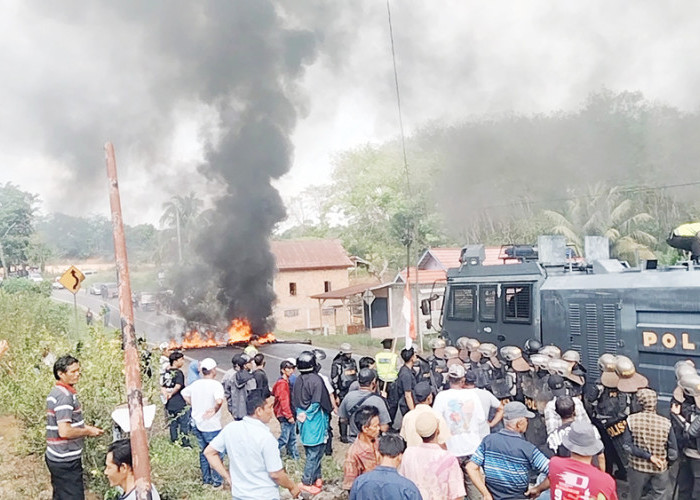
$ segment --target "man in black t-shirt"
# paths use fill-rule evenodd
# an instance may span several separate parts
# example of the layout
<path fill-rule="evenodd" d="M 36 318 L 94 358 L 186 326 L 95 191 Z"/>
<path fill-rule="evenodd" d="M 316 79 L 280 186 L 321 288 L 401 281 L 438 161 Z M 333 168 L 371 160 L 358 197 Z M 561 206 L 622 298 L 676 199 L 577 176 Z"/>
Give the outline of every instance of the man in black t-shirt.
<path fill-rule="evenodd" d="M 270 390 L 268 378 L 264 369 L 265 365 L 265 359 L 263 353 L 257 353 L 253 358 L 253 362 L 254 366 L 252 374 L 256 382 L 256 388 L 264 391 L 268 391 Z"/>
<path fill-rule="evenodd" d="M 184 356 L 180 351 L 176 351 L 170 354 L 169 359 L 170 365 L 163 375 L 161 392 L 164 398 L 165 407 L 168 413 L 169 419 L 169 428 L 171 441 L 174 442 L 179 438 L 178 434 L 181 434 L 181 441 L 183 446 L 190 447 L 188 436 L 189 430 L 190 412 L 180 391 L 185 387 L 185 379 L 181 368 L 184 364 Z"/>
<path fill-rule="evenodd" d="M 415 408 L 413 397 L 413 391 L 416 385 L 416 380 L 413 368 L 415 362 L 417 358 L 413 348 L 403 349 L 400 354 L 404 364 L 399 370 L 396 385 L 397 394 L 399 397 L 399 403 L 398 408 L 402 416 Z M 400 427 L 401 420 L 398 416 L 398 411 L 397 415 L 394 419 L 394 426 L 399 425 Z"/>

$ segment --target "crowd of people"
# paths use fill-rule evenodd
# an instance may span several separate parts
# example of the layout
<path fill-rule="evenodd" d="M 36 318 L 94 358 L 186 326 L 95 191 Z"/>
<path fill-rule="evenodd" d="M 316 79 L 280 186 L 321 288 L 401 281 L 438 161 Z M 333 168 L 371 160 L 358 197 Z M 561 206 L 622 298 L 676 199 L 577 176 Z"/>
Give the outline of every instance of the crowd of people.
<path fill-rule="evenodd" d="M 279 364 L 279 377 L 270 388 L 263 354 L 251 350 L 232 356 L 232 365 L 220 382 L 216 379 L 217 364 L 207 357 L 185 376 L 183 354 L 171 352 L 162 371 L 162 397 L 168 417 L 171 439 L 189 447 L 192 434 L 199 444 L 202 481 L 215 490 L 229 484 L 234 499 L 279 498 L 279 487 L 288 489 L 293 497 L 318 494 L 325 488 L 320 464 L 324 455 L 332 453 L 334 414 L 337 418 L 338 441 L 350 444 L 344 456 L 342 485 L 351 499 L 513 499 L 536 498 L 571 499 L 617 499 L 616 479 L 626 479 L 632 498 L 700 498 L 700 376 L 689 359 L 675 364 L 677 384 L 667 417 L 657 411 L 658 395 L 628 357 L 605 354 L 598 360 L 600 376 L 591 381 L 578 353 L 530 340 L 522 347 L 501 347 L 462 337 L 451 347 L 442 338 L 431 341 L 432 355 L 420 358 L 411 347 L 396 353 L 389 338 L 375 357 L 353 358 L 351 345 L 343 344 L 332 363 L 330 378 L 320 373 L 319 351 L 306 351 Z M 53 366 L 57 383 L 47 400 L 47 461 L 56 498 L 83 498 L 80 459 L 83 438 L 102 434 L 101 430 L 84 423 L 74 387 L 80 377 L 79 360 L 64 355 Z M 108 453 L 105 472 L 112 483 L 121 485 L 128 497 L 133 486 L 132 463 L 123 443 L 115 442 Z M 296 484 L 284 470 L 282 455 L 299 461 L 301 447 L 305 458 L 301 482 Z M 224 428 L 220 422 L 225 405 L 234 420 Z M 281 433 L 275 439 L 267 424 L 277 418 Z"/>

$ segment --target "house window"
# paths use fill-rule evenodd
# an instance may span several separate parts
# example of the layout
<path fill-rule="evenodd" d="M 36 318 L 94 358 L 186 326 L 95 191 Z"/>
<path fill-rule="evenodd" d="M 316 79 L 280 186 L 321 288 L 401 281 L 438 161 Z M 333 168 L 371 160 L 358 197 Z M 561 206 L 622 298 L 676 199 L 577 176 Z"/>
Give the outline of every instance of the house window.
<path fill-rule="evenodd" d="M 496 311 L 497 289 L 497 285 L 481 285 L 479 289 L 479 320 L 487 322 L 496 322 Z"/>
<path fill-rule="evenodd" d="M 334 309 L 332 308 L 326 308 L 322 309 L 322 315 L 325 316 L 333 316 L 334 314 Z"/>
<path fill-rule="evenodd" d="M 290 309 L 284 311 L 284 316 L 287 317 L 295 317 L 299 316 L 299 309 Z"/>
<path fill-rule="evenodd" d="M 503 288 L 503 307 L 504 311 L 503 318 L 503 322 L 510 323 L 531 323 L 532 287 L 529 283 L 524 285 L 504 285 Z"/>
<path fill-rule="evenodd" d="M 297 294 L 297 284 L 293 282 L 290 282 L 289 285 L 289 295 L 292 296 L 296 296 Z"/>
<path fill-rule="evenodd" d="M 324 281 L 324 292 L 330 292 L 331 290 L 331 282 L 329 281 Z"/>
<path fill-rule="evenodd" d="M 474 321 L 475 317 L 475 286 L 467 286 L 465 287 L 453 287 L 451 290 L 448 313 L 448 318 L 453 320 L 470 321 Z"/>

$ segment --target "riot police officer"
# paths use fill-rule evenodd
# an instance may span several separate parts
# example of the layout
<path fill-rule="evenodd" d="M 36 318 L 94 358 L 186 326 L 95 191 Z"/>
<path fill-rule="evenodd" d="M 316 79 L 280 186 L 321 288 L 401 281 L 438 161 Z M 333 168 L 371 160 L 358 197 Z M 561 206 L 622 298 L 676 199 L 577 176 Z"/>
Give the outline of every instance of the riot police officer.
<path fill-rule="evenodd" d="M 530 354 L 530 360 L 533 366 L 533 371 L 523 375 L 523 392 L 526 406 L 535 413 L 535 417 L 530 419 L 525 435 L 525 438 L 541 450 L 545 450 L 547 446 L 547 434 L 544 415 L 547 402 L 554 398 L 547 382 L 549 378 L 548 366 L 550 359 L 546 354 Z"/>
<path fill-rule="evenodd" d="M 531 371 L 531 368 L 527 361 L 523 358 L 521 349 L 515 346 L 505 346 L 500 349 L 501 356 L 507 363 L 507 374 L 513 381 L 513 388 L 512 392 L 514 400 L 524 402 L 523 387 L 522 389 L 523 376 Z"/>
<path fill-rule="evenodd" d="M 530 356 L 535 355 L 533 354 L 538 354 L 542 346 L 541 342 L 535 339 L 531 338 L 527 339 L 523 345 L 522 356 L 527 362 L 531 364 L 530 360 Z"/>
<path fill-rule="evenodd" d="M 358 367 L 355 361 L 352 357 L 352 346 L 348 343 L 344 343 L 340 345 L 338 354 L 333 360 L 331 367 L 331 383 L 335 392 L 334 396 L 336 400 L 338 406 L 347 394 L 352 383 L 357 380 Z M 339 421 L 340 440 L 344 443 L 349 443 L 347 435 L 348 427 L 348 423 Z"/>

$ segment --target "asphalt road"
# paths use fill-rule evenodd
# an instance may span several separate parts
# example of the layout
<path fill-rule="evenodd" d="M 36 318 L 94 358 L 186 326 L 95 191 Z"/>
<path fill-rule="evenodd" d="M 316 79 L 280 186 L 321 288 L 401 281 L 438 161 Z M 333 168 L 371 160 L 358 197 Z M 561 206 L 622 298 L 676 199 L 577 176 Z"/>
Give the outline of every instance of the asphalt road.
<path fill-rule="evenodd" d="M 163 342 L 167 342 L 174 338 L 179 341 L 184 330 L 184 320 L 173 315 L 162 313 L 158 314 L 154 311 L 146 311 L 136 308 L 134 312 L 135 316 L 135 328 L 138 335 L 144 336 L 149 343 L 157 345 Z M 266 357 L 266 372 L 271 385 L 279 377 L 279 365 L 282 360 L 292 357 L 296 358 L 302 351 L 315 348 L 307 344 L 286 342 L 261 345 L 259 349 Z M 87 308 L 91 309 L 95 316 L 95 321 L 100 321 L 100 310 L 105 301 L 111 308 L 109 322 L 110 326 L 117 328 L 119 323 L 118 299 L 111 299 L 104 301 L 101 296 L 88 294 L 86 289 L 78 292 L 76 299 L 80 308 L 78 317 L 83 318 Z M 242 347 L 227 346 L 214 348 L 189 349 L 184 352 L 187 357 L 198 360 L 210 357 L 216 360 L 218 367 L 222 373 L 231 368 L 231 357 L 238 352 L 242 352 Z M 330 368 L 332 360 L 338 353 L 337 349 L 323 348 L 327 356 L 325 360 L 321 361 L 323 374 L 330 375 Z M 57 301 L 73 305 L 73 294 L 66 290 L 53 290 L 52 298 Z M 359 360 L 358 356 L 354 357 Z"/>

